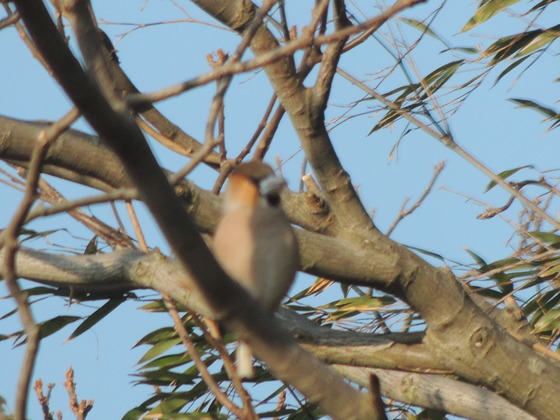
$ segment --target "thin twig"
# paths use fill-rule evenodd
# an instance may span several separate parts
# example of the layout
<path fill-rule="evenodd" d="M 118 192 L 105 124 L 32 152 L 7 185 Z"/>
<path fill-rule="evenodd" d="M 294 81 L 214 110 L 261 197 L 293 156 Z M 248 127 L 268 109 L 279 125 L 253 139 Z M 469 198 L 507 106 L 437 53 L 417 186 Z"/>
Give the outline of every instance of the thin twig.
<path fill-rule="evenodd" d="M 269 52 L 265 53 L 245 62 L 231 62 L 217 69 L 179 84 L 152 93 L 128 95 L 127 100 L 131 107 L 141 107 L 147 103 L 151 104 L 180 94 L 197 87 L 228 76 L 254 70 L 273 63 L 302 49 L 307 49 L 311 45 L 316 46 L 331 43 L 374 27 L 379 27 L 395 14 L 422 1 L 414 0 L 399 0 L 392 6 L 382 12 L 377 16 L 358 25 L 346 27 L 331 34 L 315 36 L 312 31 L 303 31 L 302 36 L 287 43 L 283 46 Z"/>
<path fill-rule="evenodd" d="M 277 101 L 277 95 L 273 94 L 265 111 L 256 129 L 248 143 L 235 159 L 237 162 L 241 162 L 247 155 L 251 150 L 254 145 L 258 139 L 263 130 L 267 127 L 267 122 L 273 109 L 274 105 Z"/>
<path fill-rule="evenodd" d="M 19 20 L 19 12 L 15 12 L 10 14 L 5 18 L 1 20 L 0 21 L 0 30 L 1 30 L 15 23 Z"/>
<path fill-rule="evenodd" d="M 220 388 L 208 370 L 206 365 L 201 359 L 194 344 L 190 338 L 181 318 L 179 316 L 175 304 L 169 295 L 163 294 L 162 293 L 163 301 L 174 323 L 174 327 L 186 348 L 190 358 L 194 363 L 204 381 L 208 387 L 210 392 L 216 397 L 217 401 L 230 411 L 237 417 L 241 417 L 242 409 L 235 404 L 228 397 Z"/>
<path fill-rule="evenodd" d="M 113 248 L 130 248 L 134 247 L 132 240 L 125 232 L 122 232 L 94 217 L 87 214 L 79 208 L 67 208 L 70 207 L 78 207 L 73 204 L 78 204 L 87 205 L 88 200 L 99 203 L 107 201 L 111 201 L 110 198 L 116 199 L 136 198 L 137 193 L 132 189 L 124 189 L 105 194 L 106 200 L 101 200 L 101 196 L 99 196 L 100 200 L 86 198 L 72 202 L 67 202 L 62 194 L 43 179 L 40 179 L 39 184 L 41 191 L 41 199 L 50 203 L 60 203 L 60 208 L 56 205 L 42 210 L 47 214 L 54 214 L 63 211 L 67 211 L 69 215 L 81 223 L 105 241 Z M 38 216 L 42 207 L 37 207 L 37 213 Z M 30 213 L 30 216 L 35 214 L 35 210 Z"/>
<path fill-rule="evenodd" d="M 222 341 L 215 337 L 208 329 L 205 323 L 201 320 L 197 314 L 192 312 L 191 317 L 195 323 L 202 331 L 212 347 L 214 347 L 218 352 L 224 364 L 224 367 L 230 378 L 232 384 L 238 393 L 243 403 L 243 410 L 254 413 L 254 409 L 252 406 L 252 399 L 248 392 L 245 389 L 234 366 L 233 362 L 229 354 L 225 348 Z"/>
<path fill-rule="evenodd" d="M 83 207 L 92 205 L 105 203 L 118 200 L 127 200 L 139 198 L 136 190 L 131 188 L 123 188 L 107 193 L 100 194 L 71 201 L 64 201 L 49 207 L 38 206 L 31 211 L 26 219 L 25 223 L 38 218 L 68 212 Z"/>
<path fill-rule="evenodd" d="M 430 193 L 437 179 L 446 165 L 443 161 L 434 167 L 434 172 L 430 180 L 423 193 L 417 201 L 407 209 L 405 209 L 406 201 L 402 204 L 399 214 L 387 231 L 385 236 L 389 237 L 394 230 L 401 221 L 415 211 L 420 206 Z"/>

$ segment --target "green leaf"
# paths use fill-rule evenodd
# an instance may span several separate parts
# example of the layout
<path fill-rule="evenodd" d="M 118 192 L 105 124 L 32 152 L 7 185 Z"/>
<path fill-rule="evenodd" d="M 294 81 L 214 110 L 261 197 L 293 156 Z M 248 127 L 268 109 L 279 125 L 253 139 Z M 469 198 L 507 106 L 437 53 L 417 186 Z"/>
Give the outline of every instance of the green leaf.
<path fill-rule="evenodd" d="M 423 79 L 421 83 L 405 85 L 384 94 L 386 97 L 398 92 L 402 92 L 400 96 L 393 102 L 401 108 L 397 109 L 390 109 L 370 131 L 368 135 L 385 127 L 389 126 L 401 118 L 403 113 L 410 113 L 415 109 L 424 105 L 423 100 L 434 94 L 451 78 L 460 67 L 464 64 L 465 60 L 457 60 L 445 64 L 431 72 Z M 406 101 L 412 102 L 405 106 Z"/>
<path fill-rule="evenodd" d="M 115 309 L 125 300 L 121 298 L 114 298 L 109 300 L 89 316 L 77 327 L 67 340 L 68 341 L 80 335 L 92 327 L 96 324 Z"/>
<path fill-rule="evenodd" d="M 143 344 L 155 344 L 163 340 L 166 340 L 170 338 L 176 338 L 177 336 L 175 330 L 171 327 L 164 327 L 157 330 L 151 332 L 147 334 L 138 341 L 133 347 L 136 347 Z"/>
<path fill-rule="evenodd" d="M 418 20 L 401 17 L 397 16 L 399 20 L 412 27 L 436 39 L 446 46 L 446 47 L 450 48 L 450 44 L 444 39 L 438 35 L 428 26 Z"/>
<path fill-rule="evenodd" d="M 519 51 L 518 55 L 526 55 L 556 40 L 560 35 L 560 24 L 552 27 L 545 30 L 538 30 L 532 31 L 534 36 L 530 43 Z"/>
<path fill-rule="evenodd" d="M 468 54 L 473 54 L 471 55 L 478 54 L 479 54 L 480 50 L 478 48 L 474 47 L 451 47 L 447 50 L 452 51 L 456 51 Z"/>
<path fill-rule="evenodd" d="M 170 395 L 169 397 L 162 400 L 159 405 L 155 407 L 151 410 L 147 416 L 147 418 L 152 418 L 151 415 L 160 414 L 165 414 L 165 418 L 170 419 L 177 417 L 170 417 L 170 415 L 178 410 L 191 401 L 182 396 L 176 395 Z M 160 415 L 153 418 L 162 418 Z"/>
<path fill-rule="evenodd" d="M 549 244 L 553 245 L 559 243 L 560 243 L 560 235 L 554 234 L 549 232 L 533 231 L 528 233 L 532 236 L 533 236 L 542 241 Z"/>
<path fill-rule="evenodd" d="M 388 296 L 382 297 L 360 296 L 361 297 L 348 298 L 342 299 L 336 302 L 335 302 L 334 306 L 344 311 L 365 311 L 370 310 L 374 308 L 382 307 L 393 303 L 396 301 L 394 299 Z"/>
<path fill-rule="evenodd" d="M 534 328 L 536 333 L 547 332 L 557 330 L 560 326 L 560 309 L 555 309 L 548 312 L 541 317 L 535 324 Z"/>
<path fill-rule="evenodd" d="M 484 57 L 494 56 L 489 65 L 494 65 L 499 62 L 504 60 L 514 54 L 526 47 L 530 44 L 538 34 L 533 31 L 528 31 L 528 32 L 505 37 L 499 39 L 488 47 L 483 54 Z"/>
<path fill-rule="evenodd" d="M 472 251 L 467 249 L 466 252 L 481 266 L 486 266 L 487 264 L 485 260 L 477 254 Z"/>
<path fill-rule="evenodd" d="M 424 93 L 418 96 L 422 99 L 424 99 L 432 95 L 444 85 L 455 73 L 460 67 L 464 64 L 465 60 L 457 60 L 445 64 L 433 71 L 425 77 L 420 85 L 424 91 Z"/>
<path fill-rule="evenodd" d="M 511 98 L 509 100 L 518 104 L 518 108 L 529 108 L 534 110 L 546 116 L 550 119 L 560 117 L 560 113 L 556 112 L 554 109 L 543 106 L 533 101 L 525 99 L 519 98 Z"/>
<path fill-rule="evenodd" d="M 506 179 L 517 172 L 522 169 L 529 168 L 533 168 L 533 166 L 531 165 L 525 165 L 523 166 L 503 171 L 498 174 L 498 177 L 505 180 Z M 497 183 L 493 180 L 489 182 L 489 183 L 484 191 L 485 192 L 487 192 L 497 185 Z"/>
<path fill-rule="evenodd" d="M 544 10 L 547 6 L 553 3 L 558 0 L 543 0 L 531 8 L 529 12 L 532 12 L 537 10 L 542 9 Z"/>
<path fill-rule="evenodd" d="M 177 338 L 161 341 L 153 345 L 144 355 L 138 362 L 141 363 L 152 359 L 158 356 L 166 351 L 171 348 L 181 343 L 181 339 L 177 337 Z"/>
<path fill-rule="evenodd" d="M 553 275 L 557 275 L 560 271 L 560 262 L 557 261 L 555 264 L 550 265 L 546 265 L 543 267 L 543 271 L 539 272 L 539 276 L 544 277 L 548 277 Z"/>
<path fill-rule="evenodd" d="M 494 83 L 495 86 L 504 76 L 515 68 L 526 60 L 530 56 L 526 56 L 519 59 L 517 60 L 511 64 L 504 70 L 500 73 L 500 74 L 496 79 Z"/>
<path fill-rule="evenodd" d="M 170 369 L 192 361 L 186 352 L 171 355 L 167 355 L 154 359 L 142 366 L 142 369 L 149 369 L 153 368 L 166 369 Z"/>
<path fill-rule="evenodd" d="M 93 237 L 88 243 L 84 251 L 85 256 L 86 255 L 93 255 L 98 253 L 98 249 L 97 245 L 98 237 L 99 236 L 95 235 Z"/>
<path fill-rule="evenodd" d="M 68 325 L 79 320 L 83 317 L 73 316 L 58 316 L 43 322 L 39 324 L 40 335 L 42 339 L 53 334 Z"/>
<path fill-rule="evenodd" d="M 135 407 L 127 412 L 122 418 L 121 420 L 136 420 L 140 419 L 145 412 L 145 410 L 143 410 L 139 407 Z"/>
<path fill-rule="evenodd" d="M 504 9 L 520 1 L 521 0 L 490 0 L 479 7 L 475 13 L 467 23 L 461 30 L 461 32 L 465 32 L 470 30 L 489 19 Z"/>
<path fill-rule="evenodd" d="M 161 299 L 146 304 L 138 308 L 147 312 L 168 312 L 167 307 L 166 309 L 165 305 Z"/>
<path fill-rule="evenodd" d="M 434 258 L 438 259 L 442 261 L 445 261 L 445 258 L 443 256 L 432 251 L 427 250 L 420 248 L 408 245 L 405 245 L 406 247 L 415 251 Z"/>
<path fill-rule="evenodd" d="M 560 301 L 560 290 L 553 290 L 537 295 L 534 299 L 530 300 L 523 308 L 523 312 L 525 316 L 529 316 L 530 314 L 535 313 L 539 311 L 549 311 L 553 309 Z"/>
<path fill-rule="evenodd" d="M 9 317 L 13 315 L 18 311 L 17 307 L 11 311 L 8 312 L 0 317 L 0 320 L 2 320 Z"/>

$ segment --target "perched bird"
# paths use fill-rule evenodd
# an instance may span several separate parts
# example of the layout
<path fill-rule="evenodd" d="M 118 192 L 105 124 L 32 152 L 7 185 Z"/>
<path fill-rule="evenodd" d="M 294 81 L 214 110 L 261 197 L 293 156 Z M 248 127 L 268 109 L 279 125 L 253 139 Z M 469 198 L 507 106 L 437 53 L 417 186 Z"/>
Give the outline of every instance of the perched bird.
<path fill-rule="evenodd" d="M 275 175 L 271 167 L 259 161 L 252 161 L 238 165 L 231 173 L 225 193 L 223 207 L 223 216 L 215 232 L 213 250 L 218 261 L 229 276 L 243 286 L 253 298 L 271 313 L 277 308 L 293 282 L 298 265 L 299 257 L 296 235 L 280 207 L 280 191 L 285 185 L 285 181 Z M 245 343 L 239 342 L 236 354 L 238 375 L 244 379 L 253 376 L 253 364 L 251 350 Z"/>

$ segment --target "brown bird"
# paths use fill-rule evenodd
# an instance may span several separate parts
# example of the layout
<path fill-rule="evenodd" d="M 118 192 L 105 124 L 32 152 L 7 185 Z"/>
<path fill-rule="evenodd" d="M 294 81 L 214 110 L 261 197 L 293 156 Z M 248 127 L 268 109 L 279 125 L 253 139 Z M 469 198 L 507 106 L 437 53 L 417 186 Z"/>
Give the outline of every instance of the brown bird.
<path fill-rule="evenodd" d="M 214 238 L 214 252 L 218 261 L 229 276 L 243 286 L 253 298 L 271 313 L 277 308 L 293 282 L 298 265 L 299 257 L 296 235 L 282 211 L 280 204 L 280 190 L 285 187 L 285 181 L 275 175 L 271 167 L 257 160 L 240 164 L 231 174 L 225 193 L 223 207 L 223 216 L 217 227 Z M 245 343 L 239 342 L 236 355 L 238 376 L 246 378 L 253 376 L 253 365 L 251 349 Z"/>

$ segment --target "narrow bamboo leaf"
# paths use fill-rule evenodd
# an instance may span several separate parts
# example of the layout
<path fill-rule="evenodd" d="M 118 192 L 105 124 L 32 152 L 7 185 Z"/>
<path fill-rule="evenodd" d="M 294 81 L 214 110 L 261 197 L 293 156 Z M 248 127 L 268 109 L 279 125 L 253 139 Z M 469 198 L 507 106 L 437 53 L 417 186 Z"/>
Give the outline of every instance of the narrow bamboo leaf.
<path fill-rule="evenodd" d="M 396 110 L 390 109 L 383 117 L 372 129 L 367 135 L 371 135 L 372 133 L 392 124 L 402 117 L 401 112 L 397 112 Z M 419 102 L 402 108 L 402 112 L 408 113 L 423 104 Z"/>
<path fill-rule="evenodd" d="M 553 109 L 540 105 L 533 101 L 525 99 L 519 98 L 512 98 L 508 100 L 518 104 L 519 104 L 518 108 L 529 108 L 534 110 L 540 113 L 545 115 L 550 118 L 554 118 L 560 116 L 560 114 Z"/>
<path fill-rule="evenodd" d="M 0 320 L 2 320 L 11 316 L 17 313 L 17 307 L 11 311 L 8 312 L 0 317 Z"/>
<path fill-rule="evenodd" d="M 503 171 L 497 175 L 502 179 L 506 179 L 517 172 L 522 169 L 528 168 L 532 168 L 534 166 L 530 165 L 527 165 L 519 167 Z M 496 186 L 498 184 L 493 180 L 488 183 L 488 184 L 484 192 L 487 192 Z"/>
<path fill-rule="evenodd" d="M 161 341 L 170 339 L 171 338 L 176 338 L 176 333 L 174 329 L 170 327 L 165 327 L 151 332 L 147 334 L 143 337 L 136 343 L 134 347 L 144 344 L 155 344 Z"/>
<path fill-rule="evenodd" d="M 552 276 L 553 275 L 557 275 L 560 271 L 560 261 L 559 263 L 558 261 L 553 264 L 552 265 L 548 264 L 544 266 L 542 271 L 539 274 L 539 276 L 544 277 Z"/>
<path fill-rule="evenodd" d="M 354 298 L 348 298 L 339 300 L 335 305 L 337 307 L 341 310 L 348 311 L 365 311 L 370 310 L 374 308 L 382 307 L 393 303 L 396 301 L 392 298 L 388 297 L 384 298 L 380 298 L 367 296 L 362 296 Z"/>
<path fill-rule="evenodd" d="M 94 235 L 92 239 L 90 240 L 85 249 L 84 252 L 85 255 L 92 255 L 97 254 L 98 250 L 97 244 L 98 240 L 98 236 Z"/>
<path fill-rule="evenodd" d="M 461 32 L 465 32 L 470 30 L 482 23 L 486 21 L 501 11 L 505 8 L 510 6 L 520 1 L 521 0 L 490 0 L 477 9 L 475 13 L 467 23 L 461 30 Z"/>
<path fill-rule="evenodd" d="M 146 304 L 138 308 L 147 312 L 167 312 L 167 309 L 164 304 L 162 300 L 158 300 Z"/>
<path fill-rule="evenodd" d="M 481 266 L 486 266 L 487 264 L 484 259 L 477 254 L 472 251 L 467 249 L 466 252 Z"/>
<path fill-rule="evenodd" d="M 485 287 L 483 288 L 479 288 L 473 287 L 473 289 L 477 295 L 479 295 L 488 298 L 492 300 L 498 301 L 501 299 L 503 299 L 504 295 L 501 291 L 496 291 L 496 290 Z"/>
<path fill-rule="evenodd" d="M 456 51 L 468 54 L 479 54 L 480 52 L 480 50 L 478 48 L 474 47 L 450 47 L 447 51 Z"/>
<path fill-rule="evenodd" d="M 144 365 L 143 365 L 141 369 L 146 369 L 159 368 L 170 369 L 182 365 L 191 361 L 190 357 L 186 353 L 182 353 L 176 354 L 163 356 L 152 360 Z"/>
<path fill-rule="evenodd" d="M 89 316 L 77 327 L 67 340 L 68 341 L 80 335 L 84 332 L 88 330 L 96 324 L 115 309 L 125 300 L 121 298 L 114 298 L 109 300 Z"/>
<path fill-rule="evenodd" d="M 529 31 L 524 33 L 514 35 L 501 38 L 489 46 L 483 54 L 484 57 L 494 56 L 491 61 L 490 65 L 494 65 L 499 62 L 507 58 L 521 50 L 527 46 L 541 33 L 537 31 Z"/>
<path fill-rule="evenodd" d="M 82 318 L 77 316 L 58 316 L 43 322 L 39 324 L 39 327 L 41 338 L 44 338 L 53 334 L 68 325 Z"/>
<path fill-rule="evenodd" d="M 543 0 L 529 10 L 529 12 L 532 12 L 537 10 L 546 8 L 549 5 L 558 0 Z"/>
<path fill-rule="evenodd" d="M 528 45 L 524 47 L 517 53 L 521 56 L 526 55 L 556 40 L 560 35 L 560 25 L 556 25 L 546 30 L 535 30 L 535 36 Z"/>
<path fill-rule="evenodd" d="M 139 363 L 142 363 L 152 359 L 158 356 L 181 342 L 181 338 L 174 338 L 176 339 L 171 339 L 159 342 L 153 345 L 144 355 L 139 361 Z"/>
<path fill-rule="evenodd" d="M 560 327 L 560 309 L 555 309 L 546 313 L 535 323 L 534 328 L 536 333 L 545 332 L 556 330 Z"/>
<path fill-rule="evenodd" d="M 505 69 L 504 69 L 496 79 L 494 83 L 495 86 L 501 79 L 502 78 L 511 71 L 526 60 L 530 56 L 526 56 L 517 60 L 511 64 Z"/>
<path fill-rule="evenodd" d="M 528 316 L 534 312 L 543 310 L 548 311 L 552 310 L 560 301 L 560 290 L 553 290 L 543 293 L 542 295 L 538 295 L 533 299 L 528 302 L 523 308 L 523 312 L 525 316 Z"/>
<path fill-rule="evenodd" d="M 435 33 L 431 28 L 418 20 L 401 17 L 397 17 L 402 21 L 412 27 L 436 39 L 446 46 L 446 47 L 450 48 L 450 44 L 444 39 L 440 36 Z"/>
<path fill-rule="evenodd" d="M 423 254 L 426 255 L 433 257 L 442 261 L 446 260 L 445 259 L 443 256 L 434 252 L 423 249 L 408 245 L 406 245 L 407 247 L 408 248 Z"/>
<path fill-rule="evenodd" d="M 22 236 L 26 236 L 25 238 L 21 240 L 22 243 L 26 241 L 34 239 L 48 236 L 64 229 L 56 229 L 40 232 L 33 230 L 25 228 L 22 228 L 19 233 Z"/>
<path fill-rule="evenodd" d="M 529 233 L 535 237 L 546 243 L 551 244 L 555 244 L 560 243 L 560 235 L 554 234 L 549 232 L 533 231 Z"/>
<path fill-rule="evenodd" d="M 441 80 L 447 81 L 456 71 L 464 62 L 464 60 L 457 60 L 445 64 L 438 68 L 433 71 L 424 78 L 424 84 L 428 85 L 437 83 L 441 84 Z"/>
<path fill-rule="evenodd" d="M 498 287 L 503 294 L 506 295 L 512 293 L 514 290 L 514 288 L 510 278 L 508 274 L 504 273 L 497 273 L 491 277 L 495 282 Z"/>

